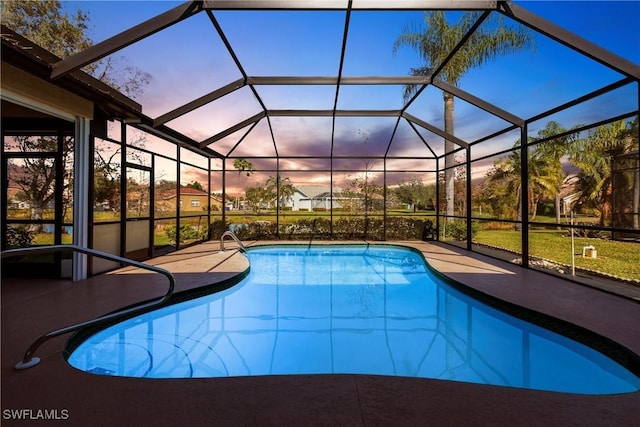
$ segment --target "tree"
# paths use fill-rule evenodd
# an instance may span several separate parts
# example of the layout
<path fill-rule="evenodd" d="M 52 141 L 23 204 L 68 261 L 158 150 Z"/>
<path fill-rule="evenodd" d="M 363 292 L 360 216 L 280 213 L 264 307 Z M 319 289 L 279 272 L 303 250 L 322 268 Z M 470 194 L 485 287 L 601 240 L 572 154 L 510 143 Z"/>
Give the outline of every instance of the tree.
<path fill-rule="evenodd" d="M 73 14 L 64 13 L 60 0 L 4 0 L 0 2 L 2 24 L 8 27 L 59 57 L 66 58 L 91 46 L 92 42 L 87 34 L 89 15 L 79 9 Z M 62 188 L 63 194 L 68 194 L 73 185 L 73 180 L 71 160 L 73 151 L 73 137 L 64 137 L 63 145 L 64 177 L 55 177 L 56 169 L 42 159 L 23 165 L 25 173 L 19 181 L 24 194 L 32 208 L 31 218 L 40 219 L 44 208 L 55 199 L 55 192 L 50 184 L 55 180 L 60 179 L 65 183 Z M 141 94 L 143 86 L 149 82 L 150 76 L 137 68 L 126 65 L 123 58 L 108 57 L 83 68 L 102 81 L 131 97 Z M 101 151 L 97 149 L 95 164 L 94 201 L 100 203 L 107 201 L 111 209 L 115 209 L 119 202 L 119 169 L 111 162 L 115 154 L 106 159 L 101 157 Z M 15 137 L 14 142 L 18 144 L 19 151 L 30 151 L 28 145 L 33 143 L 32 137 Z M 37 142 L 43 147 L 57 144 L 57 137 L 40 137 Z M 71 202 L 71 198 L 63 198 L 63 211 L 66 211 Z"/>
<path fill-rule="evenodd" d="M 274 195 L 271 190 L 265 187 L 261 186 L 259 187 L 250 187 L 246 188 L 245 193 L 245 199 L 248 206 L 254 213 L 259 214 L 261 209 L 268 206 L 272 203 L 274 199 Z"/>
<path fill-rule="evenodd" d="M 14 187 L 19 189 L 15 196 L 18 201 L 25 202 L 29 207 L 31 211 L 30 219 L 35 220 L 41 220 L 45 218 L 45 209 L 53 202 L 55 195 L 55 165 L 53 159 L 47 158 L 27 158 L 22 160 L 19 164 L 10 164 L 9 169 L 10 180 L 9 183 L 10 187 Z M 40 232 L 43 227 L 39 225 L 31 225 L 29 231 L 36 233 Z"/>
<path fill-rule="evenodd" d="M 19 190 L 15 197 L 19 200 L 27 203 L 31 211 L 30 216 L 31 220 L 40 220 L 44 219 L 45 210 L 55 201 L 57 183 L 63 195 L 69 194 L 69 190 L 72 186 L 72 138 L 68 136 L 51 136 L 47 135 L 39 136 L 19 135 L 6 138 L 5 143 L 11 151 L 32 152 L 45 152 L 54 153 L 58 151 L 58 146 L 62 145 L 62 176 L 57 178 L 57 167 L 53 158 L 45 157 L 28 157 L 21 159 L 17 159 L 8 164 L 9 186 Z M 32 232 L 37 233 L 41 231 L 42 227 L 38 225 L 33 225 L 28 229 Z M 66 212 L 66 206 L 63 206 L 63 216 Z"/>
<path fill-rule="evenodd" d="M 529 47 L 533 46 L 532 34 L 523 27 L 515 28 L 506 26 L 501 15 L 492 14 L 483 25 L 475 31 L 452 58 L 444 64 L 439 76 L 432 76 L 433 72 L 441 65 L 463 37 L 480 17 L 481 12 L 465 12 L 459 19 L 455 25 L 451 25 L 443 11 L 425 12 L 423 24 L 411 24 L 404 29 L 393 45 L 394 54 L 402 47 L 409 47 L 416 50 L 424 64 L 420 67 L 411 69 L 410 73 L 415 76 L 438 77 L 449 84 L 457 86 L 461 78 L 472 68 L 481 66 L 485 63 L 498 57 Z M 445 140 L 445 176 L 446 216 L 454 215 L 455 176 L 453 151 L 455 147 L 453 141 Z M 454 95 L 443 91 L 445 132 L 454 136 Z M 418 91 L 417 85 L 407 85 L 404 91 L 405 103 Z"/>
<path fill-rule="evenodd" d="M 537 214 L 537 208 L 538 204 L 543 197 L 547 196 L 555 198 L 559 194 L 560 188 L 564 179 L 564 173 L 560 161 L 552 157 L 544 150 L 545 146 L 538 146 L 532 150 L 528 160 L 529 180 L 528 184 L 529 188 L 528 194 L 529 198 L 529 204 L 530 220 L 534 220 Z"/>
<path fill-rule="evenodd" d="M 59 57 L 64 59 L 89 47 L 94 43 L 86 34 L 89 27 L 89 14 L 78 8 L 72 16 L 63 12 L 62 3 L 58 0 L 2 0 L 0 4 L 2 10 L 0 22 L 18 33 Z M 130 97 L 135 98 L 142 94 L 144 86 L 149 83 L 151 76 L 147 73 L 133 66 L 127 64 L 126 58 L 109 56 L 83 68 L 98 79 L 106 83 Z"/>
<path fill-rule="evenodd" d="M 640 158 L 638 155 L 638 151 L 640 146 L 638 138 L 640 134 L 639 127 L 639 120 L 637 116 L 635 119 L 628 124 L 626 130 L 622 132 L 620 136 L 625 142 L 625 146 L 628 150 L 626 151 L 636 151 L 635 159 L 630 157 L 628 160 L 630 169 L 633 171 L 631 180 L 632 182 L 631 202 L 632 226 L 634 230 L 640 229 Z"/>
<path fill-rule="evenodd" d="M 186 185 L 186 188 L 190 188 L 205 192 L 203 185 L 196 181 L 192 181 Z"/>
<path fill-rule="evenodd" d="M 242 172 L 246 172 L 246 176 L 249 177 L 254 171 L 254 165 L 250 162 L 243 158 L 238 158 L 234 160 L 233 165 L 238 171 L 238 174 L 241 174 Z"/>
<path fill-rule="evenodd" d="M 163 193 L 169 191 L 175 191 L 177 188 L 177 183 L 178 182 L 169 180 L 163 179 L 159 179 L 161 180 L 156 181 L 154 185 L 154 188 L 155 192 L 159 193 Z"/>
<path fill-rule="evenodd" d="M 275 194 L 275 199 L 277 202 L 277 210 L 281 210 L 285 206 L 288 201 L 290 201 L 295 193 L 296 189 L 290 182 L 290 180 L 288 177 L 282 178 L 279 174 L 274 177 L 270 176 L 267 180 L 266 187 L 270 192 Z"/>
<path fill-rule="evenodd" d="M 115 212 L 119 211 L 120 207 L 120 181 L 121 177 L 120 170 L 120 160 L 121 149 L 108 150 L 113 144 L 109 143 L 104 145 L 96 144 L 94 152 L 93 197 L 93 202 L 94 206 L 106 203 L 109 210 Z"/>
<path fill-rule="evenodd" d="M 466 182 L 467 184 L 466 167 L 463 165 L 454 168 L 454 187 L 455 191 L 453 200 L 454 206 L 454 214 L 456 210 L 459 216 L 466 216 L 467 210 L 467 202 L 466 198 L 467 190 Z"/>
<path fill-rule="evenodd" d="M 565 176 L 561 161 L 566 152 L 567 143 L 573 138 L 571 134 L 557 138 L 547 139 L 554 135 L 567 133 L 558 123 L 551 121 L 543 129 L 538 132 L 538 136 L 527 139 L 531 143 L 542 139 L 546 141 L 530 146 L 527 151 L 528 181 L 528 191 L 527 195 L 522 195 L 522 167 L 519 147 L 521 143 L 520 139 L 514 143 L 514 150 L 509 156 L 496 162 L 493 169 L 487 175 L 489 185 L 502 185 L 507 192 L 514 192 L 517 196 L 517 214 L 516 218 L 518 222 L 522 221 L 522 212 L 521 197 L 527 197 L 531 220 L 535 219 L 537 212 L 537 206 L 540 200 L 545 196 L 557 199 L 562 184 Z M 559 223 L 559 208 L 557 208 L 556 216 Z M 520 230 L 520 224 L 516 223 L 516 230 Z"/>
<path fill-rule="evenodd" d="M 581 170 L 578 175 L 584 202 L 592 205 L 599 212 L 599 225 L 605 225 L 606 220 L 611 219 L 612 211 L 611 197 L 612 193 L 612 160 L 617 155 L 637 150 L 637 140 L 630 136 L 629 130 L 633 128 L 634 124 L 627 124 L 623 119 L 607 125 L 603 125 L 589 131 L 586 138 L 582 138 L 569 145 L 569 156 L 572 163 Z M 633 197 L 638 198 L 638 186 L 634 184 Z M 638 202 L 634 201 L 635 214 L 637 211 Z M 633 181 L 637 182 L 639 178 L 635 177 Z"/>
<path fill-rule="evenodd" d="M 106 203 L 108 210 L 115 211 L 119 210 L 120 198 L 120 175 L 114 176 L 112 171 L 105 167 L 95 169 L 94 178 L 94 206 Z"/>
<path fill-rule="evenodd" d="M 411 206 L 414 213 L 419 207 L 424 209 L 433 204 L 433 201 L 435 197 L 435 188 L 432 186 L 425 186 L 421 179 L 418 178 L 401 184 L 394 191 L 396 196 L 401 203 L 405 203 Z"/>
<path fill-rule="evenodd" d="M 521 158 L 519 151 L 514 150 L 509 156 L 494 163 L 494 167 L 487 175 L 487 182 L 492 186 L 496 184 L 503 186 L 507 193 L 516 194 L 516 199 L 517 211 L 515 229 L 520 231 L 522 218 L 522 206 L 521 199 L 522 195 L 521 188 L 522 187 Z M 518 146 L 520 145 L 518 140 L 515 145 Z"/>
<path fill-rule="evenodd" d="M 346 189 L 342 191 L 342 196 L 346 199 L 342 203 L 343 206 L 353 211 L 363 209 L 366 217 L 370 211 L 383 208 L 383 187 L 373 183 L 371 170 L 374 167 L 370 161 L 363 161 L 364 165 L 364 171 L 355 175 L 350 183 L 351 190 Z"/>
<path fill-rule="evenodd" d="M 545 140 L 536 145 L 532 156 L 534 159 L 532 166 L 529 167 L 530 171 L 530 186 L 533 187 L 532 198 L 535 194 L 535 199 L 531 201 L 532 209 L 531 220 L 535 219 L 538 202 L 542 197 L 547 196 L 554 200 L 556 223 L 560 223 L 560 190 L 565 178 L 565 173 L 562 164 L 562 158 L 566 155 L 568 146 L 576 136 L 576 134 L 567 134 L 567 130 L 555 121 L 551 121 L 546 124 L 545 128 L 539 131 L 536 137 L 528 139 L 530 143 L 540 140 Z M 556 135 L 564 135 L 559 137 L 553 138 Z"/>
<path fill-rule="evenodd" d="M 365 216 L 372 211 L 383 208 L 383 188 L 370 180 L 367 172 L 365 172 L 362 176 L 356 177 L 350 184 L 355 193 L 361 197 Z"/>
<path fill-rule="evenodd" d="M 515 184 L 511 179 L 505 179 L 504 171 L 501 162 L 495 162 L 493 167 L 486 175 L 486 179 L 480 191 L 480 198 L 482 202 L 487 204 L 491 208 L 491 212 L 493 216 L 499 219 L 512 219 L 516 216 L 518 200 L 519 195 L 514 188 Z"/>
<path fill-rule="evenodd" d="M 148 212 L 150 199 L 150 190 L 148 176 L 141 171 L 137 177 L 128 176 L 126 186 L 126 196 L 127 214 L 128 216 L 139 217 L 148 216 Z"/>
<path fill-rule="evenodd" d="M 2 24 L 12 29 L 18 33 L 59 57 L 65 58 L 91 46 L 92 42 L 86 35 L 89 18 L 88 14 L 80 10 L 76 11 L 75 15 L 71 16 L 62 12 L 62 4 L 59 0 L 36 1 L 12 0 L 3 0 L 0 4 L 2 11 Z"/>

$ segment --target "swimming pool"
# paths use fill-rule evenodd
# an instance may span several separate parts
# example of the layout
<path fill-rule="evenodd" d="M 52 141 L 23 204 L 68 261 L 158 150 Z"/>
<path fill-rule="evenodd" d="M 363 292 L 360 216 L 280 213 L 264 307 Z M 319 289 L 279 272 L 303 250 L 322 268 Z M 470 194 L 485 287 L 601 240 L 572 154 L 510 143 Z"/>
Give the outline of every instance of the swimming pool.
<path fill-rule="evenodd" d="M 159 309 L 102 330 L 81 343 L 67 359 L 70 364 L 80 370 L 103 375 L 155 378 L 175 378 L 302 374 L 371 374 L 430 378 L 585 394 L 607 394 L 640 391 L 640 379 L 616 362 L 584 345 L 496 310 L 453 288 L 428 269 L 421 255 L 411 249 L 384 245 L 319 246 L 275 246 L 252 248 L 247 252 L 251 267 L 249 274 L 240 282 L 227 290 Z"/>

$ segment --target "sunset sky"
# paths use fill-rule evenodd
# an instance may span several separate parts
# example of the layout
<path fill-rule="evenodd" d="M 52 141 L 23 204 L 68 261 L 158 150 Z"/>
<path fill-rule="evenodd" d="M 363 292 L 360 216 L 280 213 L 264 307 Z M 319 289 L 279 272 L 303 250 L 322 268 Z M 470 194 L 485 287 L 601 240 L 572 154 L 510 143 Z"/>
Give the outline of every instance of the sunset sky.
<path fill-rule="evenodd" d="M 337 76 L 346 12 L 213 11 L 248 76 Z M 459 84 L 460 88 L 525 119 L 621 79 L 622 75 L 539 34 L 535 34 L 535 48 L 504 57 L 469 72 Z M 150 82 L 139 100 L 146 115 L 156 117 L 242 77 L 206 14 L 201 13 L 115 53 L 150 76 Z M 519 5 L 634 63 L 640 63 L 640 1 L 516 1 Z M 382 12 L 352 11 L 342 76 L 403 76 L 422 64 L 417 54 L 406 47 L 394 55 L 391 48 L 405 25 L 422 22 L 423 13 L 415 11 Z M 201 142 L 263 110 L 247 86 L 166 124 Z M 70 12 L 79 8 L 89 13 L 91 27 L 88 35 L 97 43 L 181 3 L 166 1 L 65 1 L 64 6 Z M 280 156 L 330 156 L 332 119 L 328 117 L 271 117 L 271 123 Z M 397 118 L 354 118 L 336 118 L 334 156 L 385 155 Z M 529 133 L 534 136 L 550 120 L 556 120 L 566 128 L 627 112 L 637 108 L 638 98 L 636 85 L 628 85 L 611 94 L 530 126 Z M 255 86 L 267 109 L 333 109 L 336 86 Z M 340 86 L 337 109 L 399 109 L 403 107 L 402 85 L 370 86 Z M 507 127 L 508 123 L 458 99 L 455 108 L 456 136 L 469 142 Z M 443 107 L 441 90 L 430 86 L 406 111 L 443 129 Z M 275 155 L 267 121 L 263 118 L 231 156 Z M 402 119 L 388 154 L 415 157 L 430 155 L 409 125 Z M 473 157 L 511 147 L 520 134 L 513 132 L 474 147 Z M 223 154 L 229 154 L 248 127 L 209 146 Z M 324 161 L 287 161 L 280 166 L 297 170 L 326 168 Z M 422 129 L 421 135 L 431 143 L 436 155 L 443 154 L 443 139 Z M 429 169 L 428 161 L 397 162 L 397 168 L 410 170 Z M 455 22 L 460 16 L 460 12 L 447 12 L 449 22 Z M 361 167 L 345 160 L 344 169 Z"/>

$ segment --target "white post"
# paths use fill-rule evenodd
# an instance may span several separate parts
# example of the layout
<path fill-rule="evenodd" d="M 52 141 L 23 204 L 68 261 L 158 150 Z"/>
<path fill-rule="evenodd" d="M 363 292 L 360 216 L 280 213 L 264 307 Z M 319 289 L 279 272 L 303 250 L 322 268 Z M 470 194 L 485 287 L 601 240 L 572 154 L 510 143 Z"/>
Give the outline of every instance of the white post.
<path fill-rule="evenodd" d="M 73 222 L 73 244 L 84 247 L 88 247 L 88 234 L 89 230 L 88 223 L 89 201 L 89 162 L 92 161 L 89 151 L 89 120 L 83 117 L 78 116 L 75 120 L 74 155 Z M 86 278 L 88 273 L 88 261 L 86 255 L 78 252 L 74 252 L 73 257 L 72 281 L 76 281 L 81 280 Z"/>
<path fill-rule="evenodd" d="M 573 224 L 574 226 L 574 214 L 572 209 L 571 212 L 571 226 L 570 230 L 571 236 L 571 248 L 572 270 L 572 276 L 575 276 L 575 242 Z"/>

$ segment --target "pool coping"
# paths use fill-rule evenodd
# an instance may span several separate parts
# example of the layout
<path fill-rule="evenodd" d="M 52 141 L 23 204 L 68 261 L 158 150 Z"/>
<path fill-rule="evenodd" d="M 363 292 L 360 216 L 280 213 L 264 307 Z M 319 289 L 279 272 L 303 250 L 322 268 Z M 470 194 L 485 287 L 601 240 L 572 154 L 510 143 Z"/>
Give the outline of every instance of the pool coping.
<path fill-rule="evenodd" d="M 546 392 L 448 381 L 357 375 L 315 375 L 176 380 L 149 380 L 103 377 L 80 372 L 68 366 L 59 352 L 64 340 L 47 343 L 39 353 L 44 357 L 39 367 L 18 373 L 12 368 L 30 341 L 63 319 L 86 316 L 87 312 L 111 306 L 124 298 L 101 289 L 113 285 L 103 277 L 89 279 L 91 293 L 76 285 L 50 283 L 51 291 L 35 285 L 32 293 L 24 290 L 16 297 L 9 292 L 11 284 L 2 286 L 2 408 L 69 409 L 68 425 L 122 425 L 308 425 L 413 425 L 426 423 L 441 425 L 634 425 L 640 418 L 640 393 L 598 396 Z M 640 339 L 636 331 L 640 320 L 640 306 L 634 302 L 530 270 L 438 243 L 406 242 L 360 242 L 375 244 L 381 243 L 413 247 L 421 252 L 430 264 L 446 276 L 486 294 L 579 325 L 640 353 Z M 176 291 L 181 292 L 202 288 L 199 276 L 185 274 Z M 148 289 L 131 293 L 153 297 L 163 284 L 159 281 Z M 222 273 L 227 279 L 247 269 L 237 265 Z M 105 298 L 86 306 L 80 304 L 96 294 Z M 57 316 L 52 304 L 67 308 L 69 312 Z M 114 286 L 122 285 L 127 274 L 117 275 Z M 230 251 L 227 261 L 238 260 L 237 252 Z M 300 242 L 248 242 L 253 245 Z M 200 251 L 205 257 L 213 251 L 209 246 Z M 11 420 L 3 419 L 3 425 L 11 425 Z M 508 283 L 516 275 L 518 283 Z M 190 258 L 180 264 L 195 262 Z M 161 257 L 153 262 L 164 263 Z"/>

